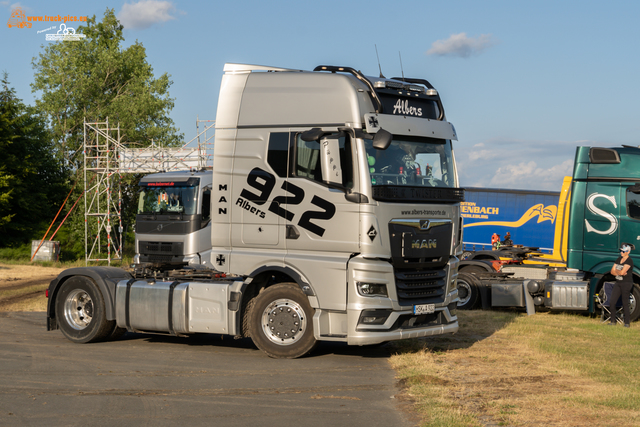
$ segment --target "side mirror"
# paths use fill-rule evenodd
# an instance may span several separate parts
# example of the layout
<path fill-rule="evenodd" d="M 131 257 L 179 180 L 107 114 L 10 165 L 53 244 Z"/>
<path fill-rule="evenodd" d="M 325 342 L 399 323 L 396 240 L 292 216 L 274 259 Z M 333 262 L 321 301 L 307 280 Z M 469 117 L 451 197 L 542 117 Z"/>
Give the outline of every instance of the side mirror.
<path fill-rule="evenodd" d="M 341 186 L 343 182 L 342 177 L 342 173 L 340 157 L 339 139 L 339 135 L 331 135 L 320 139 L 320 157 L 322 173 L 322 178 L 325 183 L 339 185 Z"/>
<path fill-rule="evenodd" d="M 309 142 L 313 141 L 317 141 L 321 138 L 324 133 L 320 128 L 313 128 L 307 131 L 303 132 L 302 132 L 301 136 L 300 136 L 303 141 Z"/>
<path fill-rule="evenodd" d="M 386 150 L 389 146 L 393 138 L 393 135 L 387 131 L 383 129 L 379 129 L 375 135 L 373 139 L 373 148 L 380 150 Z"/>

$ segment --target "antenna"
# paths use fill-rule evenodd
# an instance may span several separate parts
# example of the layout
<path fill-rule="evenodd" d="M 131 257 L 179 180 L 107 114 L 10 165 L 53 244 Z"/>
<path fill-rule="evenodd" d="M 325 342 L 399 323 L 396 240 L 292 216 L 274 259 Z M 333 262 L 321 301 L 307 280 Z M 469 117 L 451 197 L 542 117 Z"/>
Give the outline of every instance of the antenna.
<path fill-rule="evenodd" d="M 378 53 L 377 46 L 378 45 L 374 44 L 376 52 L 376 54 L 378 62 L 380 74 L 380 78 L 387 78 L 382 74 L 381 67 Z"/>
<path fill-rule="evenodd" d="M 405 79 L 404 75 L 402 62 L 401 55 L 400 51 L 399 50 L 399 55 L 401 70 L 403 82 L 405 81 Z"/>

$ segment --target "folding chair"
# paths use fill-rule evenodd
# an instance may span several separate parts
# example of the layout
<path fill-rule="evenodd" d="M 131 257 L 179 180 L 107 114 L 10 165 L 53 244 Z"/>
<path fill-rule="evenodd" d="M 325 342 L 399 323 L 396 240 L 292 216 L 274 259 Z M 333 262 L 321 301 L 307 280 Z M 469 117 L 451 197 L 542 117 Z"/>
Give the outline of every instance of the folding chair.
<path fill-rule="evenodd" d="M 601 307 L 601 319 L 602 323 L 609 322 L 611 321 L 611 309 L 610 304 L 611 295 L 615 282 L 605 282 L 603 287 L 600 293 L 596 295 L 597 300 Z M 617 323 L 624 324 L 623 315 L 622 300 L 623 299 L 619 298 L 615 305 Z"/>

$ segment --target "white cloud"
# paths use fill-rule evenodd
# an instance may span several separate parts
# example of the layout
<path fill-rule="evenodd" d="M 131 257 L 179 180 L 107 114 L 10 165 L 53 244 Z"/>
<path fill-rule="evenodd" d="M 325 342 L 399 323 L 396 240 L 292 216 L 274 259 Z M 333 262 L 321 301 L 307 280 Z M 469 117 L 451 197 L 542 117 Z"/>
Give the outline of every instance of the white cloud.
<path fill-rule="evenodd" d="M 11 5 L 9 1 L 2 1 L 1 0 L 0 5 L 7 7 L 11 10 L 16 9 L 14 8 L 19 8 L 26 12 L 30 12 L 32 9 L 29 7 L 23 5 L 19 2 L 14 3 L 12 4 Z"/>
<path fill-rule="evenodd" d="M 469 143 L 459 142 L 455 144 L 455 149 L 459 175 L 462 187 L 482 187 L 539 190 L 559 191 L 562 184 L 563 177 L 572 174 L 572 170 L 576 147 L 582 145 L 588 146 L 601 145 L 593 141 L 525 140 L 492 139 L 477 143 Z"/>
<path fill-rule="evenodd" d="M 450 56 L 466 58 L 479 53 L 495 44 L 495 42 L 491 34 L 487 34 L 481 35 L 475 38 L 469 37 L 464 33 L 452 34 L 447 40 L 438 40 L 433 43 L 431 47 L 426 53 L 429 55 L 446 56 Z"/>
<path fill-rule="evenodd" d="M 142 0 L 133 4 L 126 3 L 123 5 L 122 9 L 118 14 L 118 18 L 125 29 L 146 29 L 157 23 L 163 23 L 177 18 L 171 15 L 177 10 L 172 2 L 167 1 L 149 0 Z"/>
<path fill-rule="evenodd" d="M 516 165 L 507 165 L 503 167 L 499 167 L 496 171 L 490 182 L 491 186 L 506 188 L 522 188 L 527 187 L 531 188 L 532 183 L 541 190 L 546 189 L 552 189 L 557 191 L 561 188 L 549 188 L 562 182 L 563 176 L 571 176 L 573 168 L 573 159 L 568 159 L 560 163 L 547 168 L 539 167 L 535 161 L 523 162 Z"/>

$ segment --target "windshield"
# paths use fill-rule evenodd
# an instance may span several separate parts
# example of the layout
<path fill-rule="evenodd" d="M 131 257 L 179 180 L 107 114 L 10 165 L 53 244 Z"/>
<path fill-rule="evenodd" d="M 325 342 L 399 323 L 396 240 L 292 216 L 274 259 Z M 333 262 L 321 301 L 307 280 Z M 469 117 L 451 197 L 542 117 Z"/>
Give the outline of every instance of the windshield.
<path fill-rule="evenodd" d="M 197 187 L 184 187 L 172 186 L 150 187 L 142 187 L 139 195 L 138 214 L 177 213 L 183 213 L 187 215 L 196 215 L 196 193 Z"/>
<path fill-rule="evenodd" d="M 395 136 L 387 150 L 378 150 L 373 148 L 372 140 L 364 139 L 372 185 L 374 186 L 389 185 L 396 186 L 400 185 L 434 187 L 456 187 L 451 141 L 442 139 Z"/>

